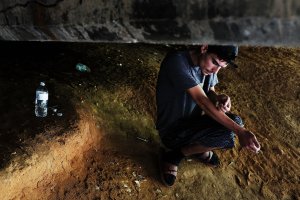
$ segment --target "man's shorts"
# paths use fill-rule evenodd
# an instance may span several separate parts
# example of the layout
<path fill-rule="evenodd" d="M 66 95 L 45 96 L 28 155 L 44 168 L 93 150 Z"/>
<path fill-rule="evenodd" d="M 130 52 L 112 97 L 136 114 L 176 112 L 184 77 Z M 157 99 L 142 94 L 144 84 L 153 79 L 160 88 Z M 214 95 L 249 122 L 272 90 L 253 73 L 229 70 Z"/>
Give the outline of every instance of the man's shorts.
<path fill-rule="evenodd" d="M 169 149 L 175 149 L 183 147 L 189 145 L 194 144 L 198 144 L 207 147 L 221 148 L 225 149 L 234 147 L 234 133 L 207 115 L 203 115 L 196 118 L 188 118 L 179 120 L 165 132 L 161 138 L 162 143 Z M 225 114 L 234 121 L 241 126 L 243 126 L 243 123 L 240 117 L 234 114 L 230 113 Z"/>

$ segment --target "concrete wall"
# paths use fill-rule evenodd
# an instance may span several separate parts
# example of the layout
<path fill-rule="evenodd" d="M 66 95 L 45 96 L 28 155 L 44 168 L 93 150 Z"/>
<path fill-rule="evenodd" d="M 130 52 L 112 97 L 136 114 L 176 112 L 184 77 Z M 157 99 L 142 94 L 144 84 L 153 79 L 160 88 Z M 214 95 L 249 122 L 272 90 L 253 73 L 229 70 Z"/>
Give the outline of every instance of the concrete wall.
<path fill-rule="evenodd" d="M 300 46 L 300 0 L 192 0 L 188 1 L 180 0 L 66 0 L 0 0 L 0 40 L 45 41 L 66 41 L 129 42 L 164 43 L 191 44 L 212 43 L 225 44 L 230 43 L 256 45 L 279 45 Z"/>

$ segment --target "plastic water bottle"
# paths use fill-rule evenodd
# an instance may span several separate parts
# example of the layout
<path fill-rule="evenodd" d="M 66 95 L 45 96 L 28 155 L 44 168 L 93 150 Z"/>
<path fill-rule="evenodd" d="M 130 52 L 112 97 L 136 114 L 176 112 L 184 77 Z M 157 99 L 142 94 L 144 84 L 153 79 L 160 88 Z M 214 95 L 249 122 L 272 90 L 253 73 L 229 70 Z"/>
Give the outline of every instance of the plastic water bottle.
<path fill-rule="evenodd" d="M 47 112 L 48 96 L 48 91 L 46 87 L 44 82 L 40 82 L 40 86 L 38 87 L 36 91 L 35 108 L 35 115 L 38 117 L 45 117 L 47 116 Z"/>

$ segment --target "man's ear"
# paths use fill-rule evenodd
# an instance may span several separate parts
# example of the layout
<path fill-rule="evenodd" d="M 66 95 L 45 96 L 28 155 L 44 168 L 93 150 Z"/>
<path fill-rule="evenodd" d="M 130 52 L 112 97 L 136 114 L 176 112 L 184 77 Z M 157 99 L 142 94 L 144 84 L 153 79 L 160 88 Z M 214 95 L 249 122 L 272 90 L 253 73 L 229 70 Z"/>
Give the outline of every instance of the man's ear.
<path fill-rule="evenodd" d="M 208 45 L 202 45 L 200 49 L 201 54 L 202 54 L 206 53 L 208 49 Z"/>

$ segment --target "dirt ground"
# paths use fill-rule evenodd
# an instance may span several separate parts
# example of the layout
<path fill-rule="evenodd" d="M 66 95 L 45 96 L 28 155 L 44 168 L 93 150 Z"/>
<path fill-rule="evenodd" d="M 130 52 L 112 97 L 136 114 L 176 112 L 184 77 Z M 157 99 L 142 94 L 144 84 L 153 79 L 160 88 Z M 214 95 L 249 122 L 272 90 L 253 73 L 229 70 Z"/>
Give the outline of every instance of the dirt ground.
<path fill-rule="evenodd" d="M 216 151 L 222 161 L 220 168 L 211 168 L 188 158 L 180 164 L 177 181 L 173 188 L 166 188 L 160 182 L 157 163 L 158 149 L 161 144 L 154 126 L 155 118 L 155 85 L 160 62 L 170 49 L 186 47 L 137 44 L 111 44 L 20 42 L 1 42 L 0 80 L 0 199 L 123 199 L 272 199 L 300 199 L 300 153 L 300 49 L 265 47 L 242 47 L 237 61 L 239 69 L 227 69 L 219 73 L 219 82 L 216 92 L 228 94 L 232 98 L 233 112 L 242 117 L 247 127 L 255 133 L 262 146 L 260 154 L 254 154 L 239 148 L 238 140 L 234 149 Z M 34 106 L 35 90 L 40 81 L 45 81 L 49 92 L 49 108 L 47 117 L 42 119 L 34 117 Z M 90 67 L 91 73 L 77 72 L 74 66 L 78 63 L 83 63 Z M 64 114 L 57 117 L 57 112 Z M 54 113 L 53 108 L 59 110 Z"/>

